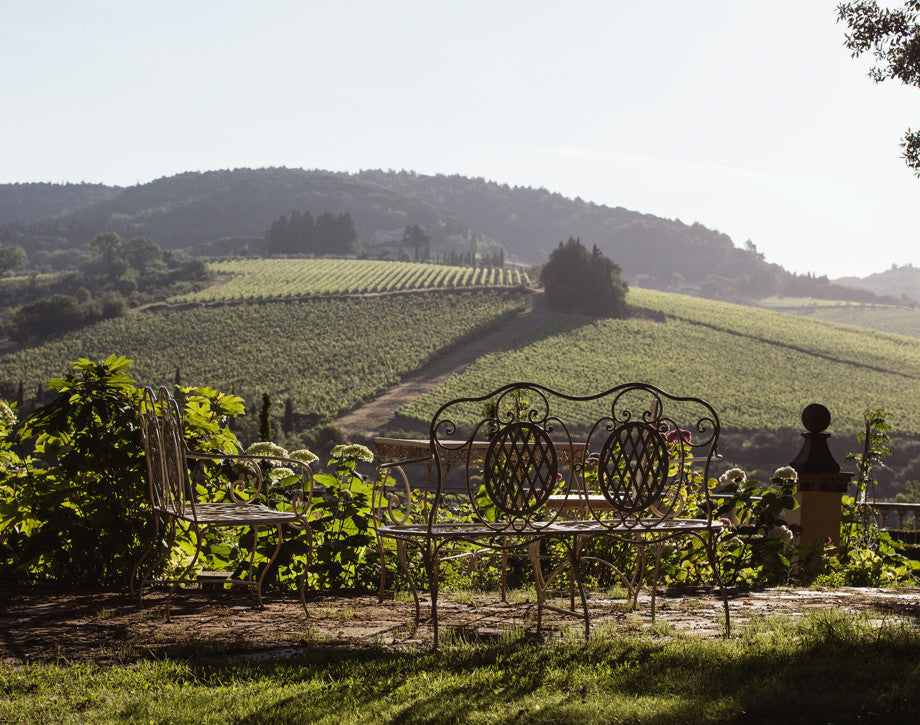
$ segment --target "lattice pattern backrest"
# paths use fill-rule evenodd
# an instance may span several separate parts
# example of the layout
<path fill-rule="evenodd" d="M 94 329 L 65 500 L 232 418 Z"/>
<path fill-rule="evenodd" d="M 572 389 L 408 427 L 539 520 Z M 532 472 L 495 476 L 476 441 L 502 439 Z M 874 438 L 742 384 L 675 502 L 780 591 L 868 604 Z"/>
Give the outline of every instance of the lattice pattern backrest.
<path fill-rule="evenodd" d="M 154 510 L 166 512 L 182 516 L 193 503 L 188 494 L 186 447 L 182 433 L 180 413 L 176 402 L 163 387 L 155 394 L 151 388 L 146 388 L 143 396 L 140 417 L 141 434 L 144 446 L 151 500 Z"/>
<path fill-rule="evenodd" d="M 628 514 L 643 512 L 658 504 L 664 494 L 668 482 L 669 466 L 669 454 L 663 437 L 653 425 L 643 422 L 628 422 L 613 429 L 604 444 L 598 458 L 598 480 L 600 491 L 616 510 Z"/>
<path fill-rule="evenodd" d="M 559 460 L 553 443 L 544 428 L 533 423 L 519 422 L 501 427 L 489 440 L 483 463 L 483 486 L 490 502 L 500 512 L 514 518 L 530 517 L 543 506 L 554 489 L 559 471 Z"/>
<path fill-rule="evenodd" d="M 457 483 L 447 484 L 449 474 L 462 479 L 464 497 L 453 510 L 471 510 L 478 520 L 498 530 L 509 526 L 519 531 L 552 523 L 563 511 L 577 509 L 611 527 L 655 526 L 661 520 L 711 511 L 706 485 L 720 430 L 718 417 L 712 407 L 702 399 L 672 395 L 645 383 L 624 384 L 590 396 L 568 396 L 534 383 L 514 383 L 478 397 L 459 398 L 444 404 L 433 417 L 430 429 L 431 448 L 437 471 L 437 491 L 428 521 L 435 522 L 445 492 L 456 498 Z M 580 498 L 577 508 L 568 504 L 572 497 Z"/>

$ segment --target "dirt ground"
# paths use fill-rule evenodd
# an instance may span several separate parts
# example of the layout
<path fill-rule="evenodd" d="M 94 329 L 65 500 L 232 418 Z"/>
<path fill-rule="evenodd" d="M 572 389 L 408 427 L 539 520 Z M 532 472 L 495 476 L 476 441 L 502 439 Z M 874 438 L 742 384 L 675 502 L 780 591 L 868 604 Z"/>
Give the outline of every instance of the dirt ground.
<path fill-rule="evenodd" d="M 415 629 L 412 600 L 401 597 L 380 602 L 372 595 L 316 596 L 310 600 L 308 618 L 295 595 L 268 594 L 263 611 L 255 608 L 246 591 L 182 591 L 174 597 L 170 621 L 164 620 L 164 594 L 153 591 L 140 606 L 127 593 L 15 588 L 0 595 L 0 663 L 8 667 L 30 662 L 83 661 L 101 663 L 129 662 L 148 657 L 186 657 L 206 655 L 246 659 L 277 658 L 295 655 L 301 649 L 318 645 L 355 648 L 371 646 L 406 649 L 430 646 L 431 632 L 426 599 L 422 604 L 422 623 Z M 920 626 L 920 589 L 838 589 L 834 590 L 776 589 L 734 595 L 730 602 L 733 629 L 754 618 L 782 614 L 796 617 L 813 610 L 843 609 L 875 619 L 905 621 Z M 487 641 L 520 632 L 536 637 L 534 598 L 532 592 L 514 592 L 504 604 L 498 594 L 446 593 L 439 599 L 443 640 L 459 636 L 469 640 Z M 659 593 L 656 624 L 708 637 L 721 636 L 722 602 L 709 591 Z M 608 633 L 652 629 L 650 597 L 644 592 L 635 611 L 621 599 L 608 599 L 597 593 L 591 597 L 592 631 Z M 543 639 L 582 635 L 580 622 L 555 614 L 545 614 Z M 553 602 L 564 607 L 566 598 Z"/>

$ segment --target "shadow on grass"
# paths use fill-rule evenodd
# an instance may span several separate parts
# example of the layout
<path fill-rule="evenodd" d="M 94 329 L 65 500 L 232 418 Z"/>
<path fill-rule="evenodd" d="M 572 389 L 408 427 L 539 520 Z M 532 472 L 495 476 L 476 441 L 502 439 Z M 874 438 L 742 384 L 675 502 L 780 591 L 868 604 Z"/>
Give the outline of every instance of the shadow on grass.
<path fill-rule="evenodd" d="M 395 652 L 376 647 L 361 650 L 307 646 L 295 658 L 281 662 L 218 664 L 190 664 L 195 679 L 202 682 L 300 682 L 300 687 L 251 713 L 243 722 L 336 721 L 377 720 L 400 723 L 484 720 L 502 722 L 573 722 L 600 721 L 713 722 L 744 721 L 841 722 L 872 720 L 902 721 L 920 711 L 920 633 L 903 625 L 872 626 L 871 622 L 830 612 L 795 623 L 753 625 L 732 641 L 677 637 L 654 641 L 642 637 L 596 638 L 587 643 L 536 645 L 523 639 L 484 644 L 473 641 L 449 647 L 440 652 Z"/>

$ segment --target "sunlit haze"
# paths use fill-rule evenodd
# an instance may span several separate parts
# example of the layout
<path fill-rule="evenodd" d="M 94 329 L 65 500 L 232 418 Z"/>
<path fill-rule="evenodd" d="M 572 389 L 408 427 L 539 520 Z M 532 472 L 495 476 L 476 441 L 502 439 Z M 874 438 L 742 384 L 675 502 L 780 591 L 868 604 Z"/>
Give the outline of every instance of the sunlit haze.
<path fill-rule="evenodd" d="M 776 0 L 766 3 L 714 0 L 644 3 L 609 0 L 565 2 L 479 0 L 451 3 L 349 0 L 332 2 L 159 0 L 154 4 L 113 0 L 0 0 L 0 73 L 2 80 L 0 182 L 53 181 L 131 185 L 186 171 L 275 166 L 351 171 L 376 168 L 475 176 L 515 185 L 540 186 L 573 197 L 703 225 L 728 233 L 739 247 L 750 238 L 767 259 L 796 272 L 860 276 L 909 262 L 919 266 L 920 184 L 900 158 L 899 140 L 908 127 L 920 127 L 920 91 L 890 83 L 876 85 L 865 75 L 870 61 L 850 59 L 833 0 Z"/>

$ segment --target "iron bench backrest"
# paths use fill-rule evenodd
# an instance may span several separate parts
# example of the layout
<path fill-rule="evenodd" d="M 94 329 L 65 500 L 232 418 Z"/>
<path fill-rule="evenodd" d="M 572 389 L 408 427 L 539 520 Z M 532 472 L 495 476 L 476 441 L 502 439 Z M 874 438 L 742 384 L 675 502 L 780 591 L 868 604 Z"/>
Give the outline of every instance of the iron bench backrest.
<path fill-rule="evenodd" d="M 650 530 L 686 514 L 686 504 L 694 493 L 706 501 L 705 510 L 711 512 L 706 485 L 719 434 L 719 417 L 708 403 L 698 398 L 674 396 L 646 383 L 623 384 L 595 395 L 581 397 L 565 395 L 534 383 L 512 383 L 483 396 L 455 399 L 440 407 L 430 425 L 430 443 L 437 476 L 435 493 L 428 515 L 429 532 L 442 520 L 447 477 L 451 469 L 462 468 L 465 485 L 457 505 L 497 534 L 537 532 L 575 511 L 611 530 Z M 690 475 L 691 462 L 702 472 L 702 477 Z"/>
<path fill-rule="evenodd" d="M 159 517 L 167 516 L 196 519 L 197 515 L 196 508 L 195 482 L 190 475 L 189 459 L 233 459 L 238 478 L 245 481 L 247 498 L 257 499 L 262 492 L 263 478 L 262 471 L 255 461 L 258 457 L 218 453 L 210 454 L 195 453 L 190 450 L 184 437 L 181 414 L 178 403 L 164 386 L 155 392 L 148 386 L 144 391 L 139 416 L 141 436 L 144 448 L 147 468 L 150 500 L 155 514 Z M 233 501 L 235 492 L 231 486 L 228 490 Z"/>
<path fill-rule="evenodd" d="M 154 512 L 159 515 L 183 517 L 187 513 L 194 515 L 195 498 L 190 495 L 186 455 L 187 449 L 182 432 L 181 416 L 176 402 L 163 387 L 156 393 L 149 387 L 144 390 L 139 420 L 147 468 L 150 498 Z"/>

